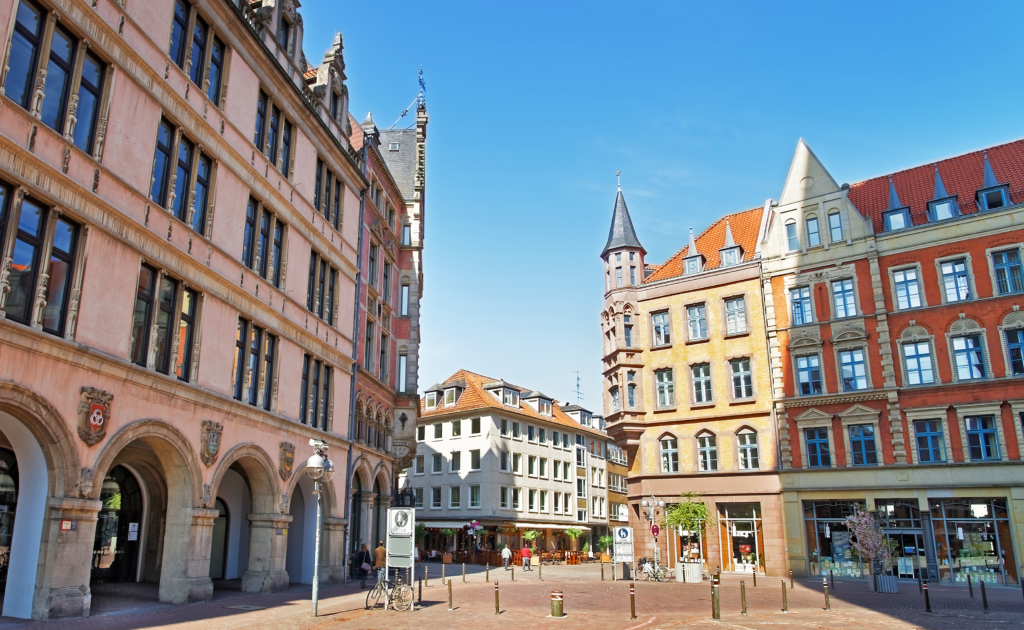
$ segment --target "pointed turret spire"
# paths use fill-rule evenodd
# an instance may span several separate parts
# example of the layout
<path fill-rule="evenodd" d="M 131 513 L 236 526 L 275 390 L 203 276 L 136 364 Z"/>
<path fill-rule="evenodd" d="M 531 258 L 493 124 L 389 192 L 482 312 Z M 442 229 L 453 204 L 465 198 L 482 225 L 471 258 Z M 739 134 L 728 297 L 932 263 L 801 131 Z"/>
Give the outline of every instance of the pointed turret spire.
<path fill-rule="evenodd" d="M 898 194 L 895 187 L 891 175 L 889 178 L 889 201 L 888 210 L 894 210 L 903 207 L 899 199 Z"/>
<path fill-rule="evenodd" d="M 725 242 L 722 249 L 728 248 L 736 246 L 731 230 L 728 217 L 726 219 Z"/>
<path fill-rule="evenodd" d="M 984 179 L 983 188 L 990 188 L 999 186 L 999 182 L 995 176 L 986 151 L 984 153 Z"/>
<path fill-rule="evenodd" d="M 942 199 L 950 196 L 946 190 L 937 165 L 936 163 L 934 174 L 934 194 L 933 199 Z"/>
<path fill-rule="evenodd" d="M 689 240 L 687 256 L 688 257 L 694 256 L 699 254 L 699 250 L 698 250 L 696 245 L 692 227 L 689 227 Z"/>
<path fill-rule="evenodd" d="M 637 248 L 646 254 L 636 235 L 621 189 L 617 193 L 607 242 L 601 254 L 602 259 L 606 256 L 610 250 L 621 248 Z"/>

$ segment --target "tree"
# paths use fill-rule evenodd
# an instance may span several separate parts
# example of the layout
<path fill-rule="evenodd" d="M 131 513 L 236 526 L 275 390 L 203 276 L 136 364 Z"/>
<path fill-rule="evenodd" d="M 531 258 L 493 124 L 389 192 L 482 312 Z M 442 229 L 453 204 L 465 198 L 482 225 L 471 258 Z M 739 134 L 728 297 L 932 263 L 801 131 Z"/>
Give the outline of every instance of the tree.
<path fill-rule="evenodd" d="M 873 576 L 885 571 L 889 571 L 894 564 L 892 548 L 892 542 L 884 535 L 877 513 L 864 510 L 858 504 L 854 509 L 854 514 L 846 518 L 846 523 L 851 535 L 850 552 L 869 564 Z"/>
<path fill-rule="evenodd" d="M 533 530 L 526 530 L 522 535 L 524 540 L 530 543 L 531 549 L 536 547 L 535 541 L 541 536 L 540 532 Z"/>
<path fill-rule="evenodd" d="M 598 545 L 600 549 L 604 550 L 605 553 L 608 553 L 614 542 L 613 536 L 609 535 L 603 535 L 598 538 Z"/>
<path fill-rule="evenodd" d="M 686 531 L 686 544 L 688 549 L 693 534 L 697 533 L 699 539 L 701 534 L 705 533 L 708 528 L 716 524 L 714 515 L 706 503 L 701 500 L 702 492 L 687 492 L 680 495 L 680 502 L 669 505 L 666 510 L 665 524 L 669 527 Z"/>
<path fill-rule="evenodd" d="M 424 523 L 417 523 L 415 529 L 415 539 L 418 543 L 422 543 L 426 536 L 426 527 Z"/>
<path fill-rule="evenodd" d="M 578 538 L 583 534 L 583 530 L 575 527 L 571 527 L 565 530 L 565 534 L 573 541 L 573 550 L 575 550 L 577 543 Z"/>
<path fill-rule="evenodd" d="M 449 538 L 454 538 L 455 534 L 455 529 L 446 528 L 440 530 L 442 537 L 443 547 L 446 552 L 447 548 L 447 542 Z"/>

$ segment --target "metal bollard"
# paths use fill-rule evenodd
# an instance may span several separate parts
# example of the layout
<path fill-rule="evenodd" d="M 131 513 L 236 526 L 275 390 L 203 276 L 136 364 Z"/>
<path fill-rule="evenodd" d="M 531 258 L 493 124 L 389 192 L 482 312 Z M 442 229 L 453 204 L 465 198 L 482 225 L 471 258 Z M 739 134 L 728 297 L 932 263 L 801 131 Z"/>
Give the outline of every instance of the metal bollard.
<path fill-rule="evenodd" d="M 447 582 L 448 590 L 448 611 L 452 611 L 453 609 L 452 601 L 453 603 L 452 594 L 452 583 L 450 580 Z"/>
<path fill-rule="evenodd" d="M 427 587 L 429 587 L 429 567 L 425 566 L 424 569 L 424 583 L 425 581 Z"/>
<path fill-rule="evenodd" d="M 630 585 L 631 614 L 630 619 L 636 619 L 635 594 L 635 583 L 631 582 Z"/>
<path fill-rule="evenodd" d="M 829 573 L 829 577 L 830 587 L 833 591 L 835 589 L 834 582 L 834 571 L 830 569 Z"/>
<path fill-rule="evenodd" d="M 756 578 L 757 574 L 756 570 L 755 568 L 752 572 L 753 578 L 753 587 L 756 588 L 757 584 Z"/>
<path fill-rule="evenodd" d="M 500 614 L 499 595 L 499 590 L 498 581 L 496 580 L 494 584 L 495 598 L 495 614 L 498 615 Z"/>
<path fill-rule="evenodd" d="M 922 583 L 922 573 L 920 569 L 918 570 L 917 579 L 919 587 L 919 594 L 923 594 Z"/>
<path fill-rule="evenodd" d="M 550 616 L 556 618 L 560 618 L 564 616 L 563 603 L 563 595 L 562 591 L 551 591 L 551 612 Z"/>
<path fill-rule="evenodd" d="M 972 600 L 974 597 L 974 593 L 972 579 L 970 574 L 968 572 L 967 577 L 967 583 L 969 591 L 969 595 Z"/>
<path fill-rule="evenodd" d="M 442 570 L 441 575 L 442 585 L 446 584 L 445 583 L 445 570 L 446 568 L 442 561 Z"/>
<path fill-rule="evenodd" d="M 423 581 L 424 580 L 420 579 L 418 585 L 418 595 L 419 603 L 422 604 L 422 597 Z"/>
<path fill-rule="evenodd" d="M 712 618 L 716 620 L 721 619 L 720 606 L 720 602 L 719 581 L 717 577 L 712 580 Z"/>
<path fill-rule="evenodd" d="M 930 602 L 930 598 L 928 588 L 928 583 L 926 578 L 923 582 L 923 591 L 925 603 L 925 612 L 932 613 Z"/>
<path fill-rule="evenodd" d="M 983 612 L 988 615 L 989 612 L 989 606 L 988 602 L 986 589 L 986 585 L 984 580 L 979 580 L 979 584 L 981 589 L 981 593 L 983 605 Z"/>
<path fill-rule="evenodd" d="M 601 581 L 605 581 L 605 576 L 604 565 L 602 561 L 601 568 Z"/>
<path fill-rule="evenodd" d="M 747 615 L 747 604 L 745 588 L 745 581 L 741 580 L 740 587 L 741 598 L 742 610 L 741 614 L 745 616 Z"/>
<path fill-rule="evenodd" d="M 789 588 L 792 589 L 793 589 L 793 571 L 791 570 L 790 569 L 789 574 L 790 585 Z"/>
<path fill-rule="evenodd" d="M 539 581 L 543 581 L 542 573 L 543 563 L 539 561 L 538 566 L 538 577 Z"/>
<path fill-rule="evenodd" d="M 782 613 L 788 613 L 788 597 L 785 580 L 784 579 L 781 581 L 782 589 L 782 594 L 783 606 Z"/>
<path fill-rule="evenodd" d="M 465 563 L 462 563 L 462 582 L 465 583 L 466 581 L 466 576 Z"/>
<path fill-rule="evenodd" d="M 825 610 L 831 610 L 830 606 L 829 589 L 828 583 L 827 579 L 823 578 L 823 586 L 825 601 Z"/>
<path fill-rule="evenodd" d="M 489 583 L 489 563 L 488 563 L 486 564 L 485 565 L 485 581 Z"/>
<path fill-rule="evenodd" d="M 515 566 L 514 563 L 511 567 L 511 581 L 515 582 L 514 581 L 514 576 Z"/>

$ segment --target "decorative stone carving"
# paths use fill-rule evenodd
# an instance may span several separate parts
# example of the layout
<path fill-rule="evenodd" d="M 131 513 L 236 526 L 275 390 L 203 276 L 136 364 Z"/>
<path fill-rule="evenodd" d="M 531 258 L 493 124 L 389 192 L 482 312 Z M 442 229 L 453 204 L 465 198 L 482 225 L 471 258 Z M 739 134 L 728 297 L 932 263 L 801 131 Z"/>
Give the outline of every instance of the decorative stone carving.
<path fill-rule="evenodd" d="M 833 325 L 833 343 L 840 343 L 850 341 L 862 341 L 867 339 L 867 334 L 862 320 L 856 322 L 848 323 L 838 326 Z"/>
<path fill-rule="evenodd" d="M 221 441 L 222 425 L 212 421 L 206 420 L 201 423 L 200 455 L 201 459 L 207 467 L 211 466 L 218 458 Z"/>
<path fill-rule="evenodd" d="M 281 497 L 281 501 L 279 505 L 279 512 L 282 514 L 287 514 L 289 505 L 289 493 L 282 493 Z"/>
<path fill-rule="evenodd" d="M 208 484 L 203 484 L 203 493 L 201 497 L 200 502 L 201 507 L 206 508 L 211 508 L 212 499 L 212 487 Z"/>
<path fill-rule="evenodd" d="M 912 319 L 908 328 L 905 328 L 901 334 L 901 339 L 905 340 L 909 340 L 922 338 L 930 336 L 926 328 L 916 324 Z"/>
<path fill-rule="evenodd" d="M 0 269 L 0 311 L 5 307 L 7 296 L 10 290 L 10 286 L 9 277 L 13 260 L 9 257 L 6 257 Z"/>
<path fill-rule="evenodd" d="M 73 340 L 75 334 L 81 293 L 81 289 L 74 289 L 72 292 L 69 305 L 65 335 L 65 339 L 69 340 Z"/>
<path fill-rule="evenodd" d="M 79 497 L 84 498 L 88 497 L 91 493 L 94 486 L 94 472 L 92 468 L 81 468 L 79 481 L 77 486 L 77 490 Z"/>
<path fill-rule="evenodd" d="M 819 283 L 837 279 L 853 278 L 856 274 L 854 265 L 840 265 L 835 267 L 796 275 L 794 283 L 798 285 Z"/>
<path fill-rule="evenodd" d="M 69 168 L 69 164 L 71 153 L 70 146 L 65 146 L 63 150 L 62 166 L 61 169 L 63 174 L 67 174 Z"/>
<path fill-rule="evenodd" d="M 67 141 L 74 141 L 74 132 L 77 121 L 77 109 L 79 98 L 79 94 L 73 94 L 69 99 L 67 117 L 64 136 Z"/>
<path fill-rule="evenodd" d="M 1020 327 L 1024 326 L 1024 312 L 1019 311 L 1017 306 L 1015 305 L 1012 312 L 1006 315 L 1002 323 L 1003 327 L 1012 328 Z"/>
<path fill-rule="evenodd" d="M 965 318 L 965 314 L 961 313 L 958 320 L 953 323 L 950 329 L 951 334 L 970 330 L 977 330 L 981 328 L 978 323 L 972 319 Z"/>
<path fill-rule="evenodd" d="M 39 120 L 41 117 L 41 106 L 45 94 L 44 90 L 47 71 L 46 67 L 38 68 L 31 110 L 33 116 Z"/>
<path fill-rule="evenodd" d="M 290 477 L 292 473 L 294 465 L 294 456 L 295 448 L 293 444 L 286 442 L 280 443 L 279 462 L 279 467 L 278 472 L 283 481 L 287 481 Z"/>
<path fill-rule="evenodd" d="M 103 117 L 98 121 L 95 145 L 95 156 L 97 161 L 102 162 L 104 144 L 107 125 L 107 117 Z"/>
<path fill-rule="evenodd" d="M 812 347 L 816 348 L 822 345 L 819 328 L 816 326 L 800 329 L 794 329 L 791 333 L 790 340 L 788 347 L 791 349 L 806 347 Z"/>
<path fill-rule="evenodd" d="M 79 420 L 77 429 L 79 437 L 89 446 L 93 446 L 105 438 L 107 426 L 109 421 L 113 394 L 92 387 L 82 386 L 80 390 L 80 400 L 77 410 Z"/>
<path fill-rule="evenodd" d="M 39 285 L 36 292 L 34 303 L 34 308 L 32 322 L 32 327 L 38 329 L 42 329 L 42 321 L 47 301 L 47 291 L 49 274 L 43 273 L 40 277 Z"/>

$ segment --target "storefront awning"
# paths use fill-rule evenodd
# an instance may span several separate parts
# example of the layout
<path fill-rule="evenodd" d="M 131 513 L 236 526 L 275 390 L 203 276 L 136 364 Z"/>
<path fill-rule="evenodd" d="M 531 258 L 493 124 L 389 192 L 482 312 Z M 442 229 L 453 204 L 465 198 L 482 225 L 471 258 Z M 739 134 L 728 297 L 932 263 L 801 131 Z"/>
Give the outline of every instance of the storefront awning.
<path fill-rule="evenodd" d="M 585 526 L 579 525 L 541 524 L 543 523 L 519 523 L 513 525 L 519 529 L 551 529 L 564 530 L 572 528 L 578 529 L 586 531 L 590 531 L 591 528 Z"/>
<path fill-rule="evenodd" d="M 466 525 L 468 521 L 422 521 L 422 523 L 426 528 L 443 529 L 461 529 Z"/>

